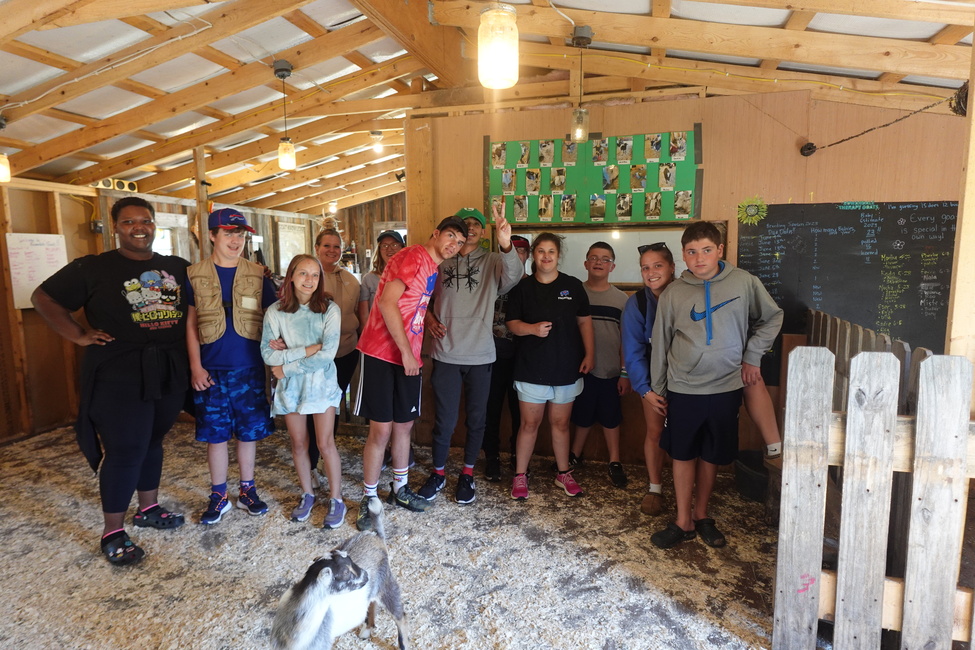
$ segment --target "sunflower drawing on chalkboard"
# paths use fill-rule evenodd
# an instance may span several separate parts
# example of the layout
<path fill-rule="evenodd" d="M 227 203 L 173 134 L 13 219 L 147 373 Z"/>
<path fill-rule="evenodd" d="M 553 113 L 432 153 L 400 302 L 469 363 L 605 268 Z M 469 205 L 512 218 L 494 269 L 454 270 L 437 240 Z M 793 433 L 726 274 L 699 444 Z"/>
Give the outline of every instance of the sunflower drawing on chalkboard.
<path fill-rule="evenodd" d="M 767 216 L 768 207 L 762 199 L 756 196 L 745 200 L 738 205 L 737 217 L 740 223 L 748 225 L 756 225 Z"/>

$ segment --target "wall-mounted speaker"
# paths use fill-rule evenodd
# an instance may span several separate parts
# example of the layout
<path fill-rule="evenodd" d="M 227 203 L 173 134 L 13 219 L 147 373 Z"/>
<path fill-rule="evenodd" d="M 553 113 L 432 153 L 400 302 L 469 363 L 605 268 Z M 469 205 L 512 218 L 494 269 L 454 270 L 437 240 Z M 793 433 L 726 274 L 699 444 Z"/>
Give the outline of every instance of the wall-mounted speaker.
<path fill-rule="evenodd" d="M 121 191 L 134 192 L 138 192 L 138 186 L 136 182 L 117 179 L 102 179 L 92 183 L 89 186 L 101 189 L 111 189 Z"/>

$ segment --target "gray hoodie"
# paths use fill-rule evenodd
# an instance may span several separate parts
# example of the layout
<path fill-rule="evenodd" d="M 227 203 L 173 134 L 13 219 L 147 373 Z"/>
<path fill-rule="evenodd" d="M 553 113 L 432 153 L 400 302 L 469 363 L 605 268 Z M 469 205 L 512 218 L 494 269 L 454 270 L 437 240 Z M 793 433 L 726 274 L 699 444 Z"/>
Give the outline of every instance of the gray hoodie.
<path fill-rule="evenodd" d="M 524 272 L 524 267 L 514 247 L 508 253 L 490 252 L 479 246 L 470 253 L 445 260 L 440 264 L 431 308 L 433 315 L 447 328 L 443 339 L 433 338 L 432 356 L 435 360 L 460 365 L 480 365 L 493 363 L 496 358 L 492 329 L 495 302 L 499 293 L 506 293 L 519 282 Z"/>
<path fill-rule="evenodd" d="M 719 273 L 709 280 L 701 280 L 687 270 L 662 293 L 658 302 L 652 337 L 651 382 L 654 392 L 663 396 L 669 391 L 688 394 L 717 394 L 742 388 L 741 367 L 743 362 L 758 366 L 764 353 L 771 348 L 783 321 L 783 312 L 771 298 L 759 279 L 727 262 L 721 262 Z"/>

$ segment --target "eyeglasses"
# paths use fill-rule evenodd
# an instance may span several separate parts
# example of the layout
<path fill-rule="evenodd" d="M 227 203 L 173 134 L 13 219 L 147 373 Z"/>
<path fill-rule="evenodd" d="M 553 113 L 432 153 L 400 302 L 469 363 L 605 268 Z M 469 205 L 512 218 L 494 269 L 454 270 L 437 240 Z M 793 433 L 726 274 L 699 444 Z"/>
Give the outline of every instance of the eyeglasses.
<path fill-rule="evenodd" d="M 640 255 L 644 254 L 648 251 L 654 251 L 656 252 L 669 250 L 665 242 L 657 242 L 650 244 L 642 245 L 638 247 L 638 251 Z"/>
<path fill-rule="evenodd" d="M 610 264 L 615 262 L 615 260 L 608 257 L 604 257 L 590 256 L 586 258 L 588 262 L 593 263 L 598 263 L 600 262 L 604 264 Z"/>
<path fill-rule="evenodd" d="M 397 242 L 393 243 L 386 243 L 380 244 L 379 248 L 383 250 L 387 250 L 394 249 L 398 250 L 402 248 L 402 245 Z"/>

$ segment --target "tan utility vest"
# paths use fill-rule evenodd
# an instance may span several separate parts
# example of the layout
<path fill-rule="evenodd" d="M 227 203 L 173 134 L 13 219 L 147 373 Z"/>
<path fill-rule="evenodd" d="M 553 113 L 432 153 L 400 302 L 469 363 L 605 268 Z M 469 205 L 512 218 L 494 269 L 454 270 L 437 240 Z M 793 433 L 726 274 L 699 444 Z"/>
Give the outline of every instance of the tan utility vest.
<path fill-rule="evenodd" d="M 204 344 L 213 343 L 222 337 L 226 330 L 226 312 L 222 297 L 222 290 L 214 263 L 209 258 L 188 267 L 187 274 L 193 289 L 198 322 L 198 331 L 200 342 Z M 239 258 L 233 285 L 233 304 L 225 306 L 230 308 L 235 331 L 243 338 L 259 341 L 262 334 L 263 312 L 261 307 L 264 271 L 264 267 L 244 259 Z"/>

